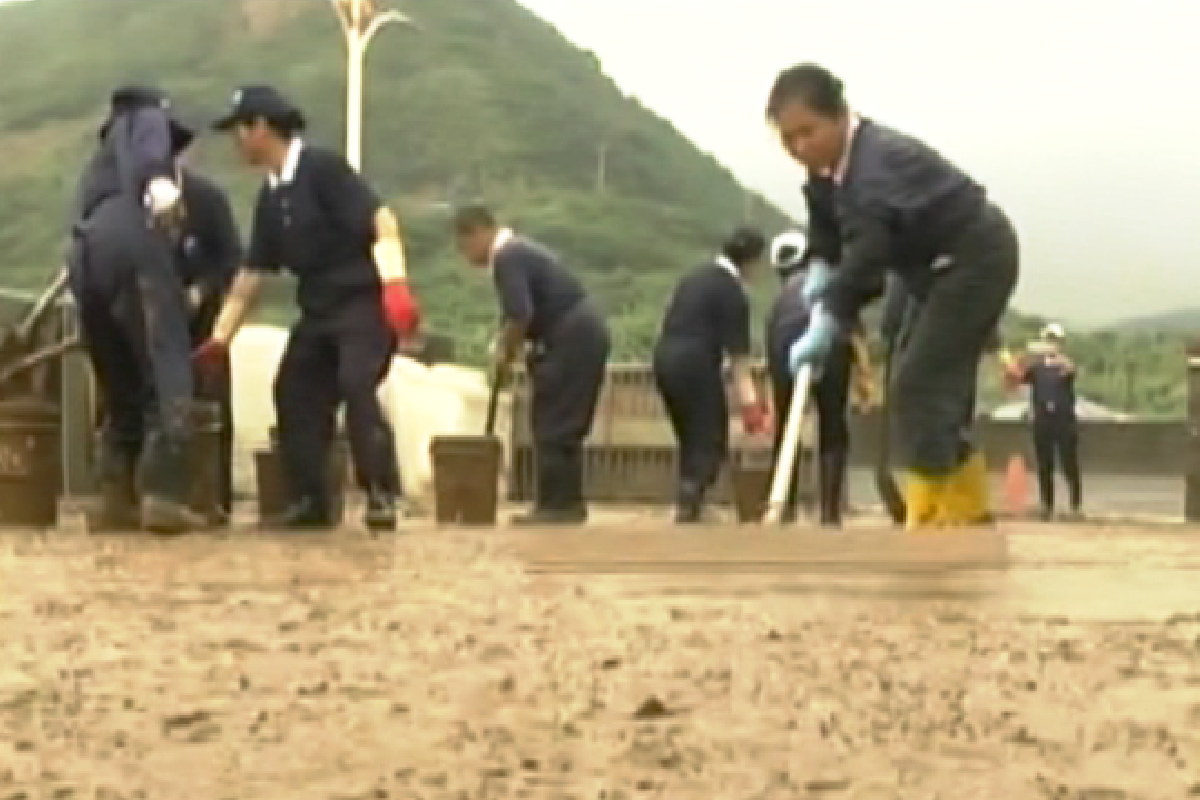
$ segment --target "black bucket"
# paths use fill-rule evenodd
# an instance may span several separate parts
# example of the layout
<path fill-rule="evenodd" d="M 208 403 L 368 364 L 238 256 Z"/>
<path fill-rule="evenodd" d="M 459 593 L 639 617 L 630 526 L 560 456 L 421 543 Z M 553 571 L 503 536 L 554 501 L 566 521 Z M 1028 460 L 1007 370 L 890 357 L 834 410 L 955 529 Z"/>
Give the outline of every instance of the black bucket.
<path fill-rule="evenodd" d="M 494 526 L 497 520 L 499 475 L 502 463 L 502 443 L 497 436 L 454 435 L 434 437 L 430 446 L 435 496 L 435 515 L 438 525 Z"/>
<path fill-rule="evenodd" d="M 58 498 L 61 491 L 60 411 L 57 406 L 36 401 L 15 400 L 0 403 L 0 527 L 51 528 L 56 525 Z"/>

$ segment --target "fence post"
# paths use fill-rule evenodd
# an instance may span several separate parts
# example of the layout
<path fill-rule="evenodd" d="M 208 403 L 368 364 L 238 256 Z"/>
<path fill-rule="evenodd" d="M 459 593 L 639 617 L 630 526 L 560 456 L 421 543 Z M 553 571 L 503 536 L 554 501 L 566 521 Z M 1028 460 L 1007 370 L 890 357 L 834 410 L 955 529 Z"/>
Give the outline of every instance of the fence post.
<path fill-rule="evenodd" d="M 1187 443 L 1184 514 L 1186 520 L 1190 523 L 1200 522 L 1200 340 L 1193 340 L 1187 347 L 1187 379 L 1188 399 L 1187 422 Z"/>

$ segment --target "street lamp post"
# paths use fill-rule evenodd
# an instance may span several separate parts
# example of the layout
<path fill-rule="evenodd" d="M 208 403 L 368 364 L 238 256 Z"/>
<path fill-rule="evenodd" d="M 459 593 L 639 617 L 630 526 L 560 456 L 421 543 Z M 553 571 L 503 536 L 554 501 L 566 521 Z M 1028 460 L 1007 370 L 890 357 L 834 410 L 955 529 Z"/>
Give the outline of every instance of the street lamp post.
<path fill-rule="evenodd" d="M 363 75 L 366 52 L 375 35 L 381 28 L 390 23 L 399 23 L 416 26 L 414 21 L 406 15 L 394 10 L 380 11 L 372 0 L 331 0 L 345 34 L 347 53 L 346 151 L 347 159 L 356 170 L 361 169 L 362 153 L 363 101 Z"/>

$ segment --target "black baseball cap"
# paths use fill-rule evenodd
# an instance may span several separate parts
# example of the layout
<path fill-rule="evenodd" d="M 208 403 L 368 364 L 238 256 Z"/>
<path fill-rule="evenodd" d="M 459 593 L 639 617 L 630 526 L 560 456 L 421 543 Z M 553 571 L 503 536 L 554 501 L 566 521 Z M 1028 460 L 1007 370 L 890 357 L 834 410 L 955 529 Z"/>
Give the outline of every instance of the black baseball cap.
<path fill-rule="evenodd" d="M 290 117 L 299 121 L 303 121 L 303 114 L 281 93 L 272 87 L 263 85 L 252 85 L 237 89 L 232 96 L 229 109 L 211 126 L 218 131 L 228 131 L 238 124 L 251 122 L 259 118 L 281 119 Z"/>

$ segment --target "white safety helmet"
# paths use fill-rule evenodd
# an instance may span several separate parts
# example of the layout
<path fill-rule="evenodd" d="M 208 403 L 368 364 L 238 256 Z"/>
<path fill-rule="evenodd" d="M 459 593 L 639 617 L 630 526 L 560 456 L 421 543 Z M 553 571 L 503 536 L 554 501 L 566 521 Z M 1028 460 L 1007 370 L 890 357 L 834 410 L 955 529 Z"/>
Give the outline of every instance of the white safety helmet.
<path fill-rule="evenodd" d="M 807 237 L 802 231 L 788 231 L 777 236 L 772 242 L 770 249 L 771 262 L 777 271 L 783 272 L 791 270 L 798 266 L 807 248 L 808 242 Z"/>
<path fill-rule="evenodd" d="M 1062 325 L 1057 323 L 1051 323 L 1044 326 L 1040 335 L 1043 340 L 1061 340 L 1065 339 L 1065 331 Z"/>

